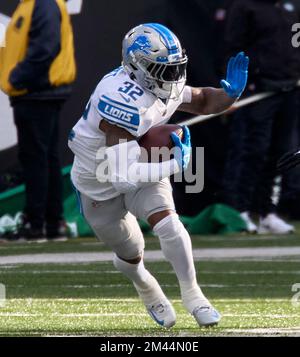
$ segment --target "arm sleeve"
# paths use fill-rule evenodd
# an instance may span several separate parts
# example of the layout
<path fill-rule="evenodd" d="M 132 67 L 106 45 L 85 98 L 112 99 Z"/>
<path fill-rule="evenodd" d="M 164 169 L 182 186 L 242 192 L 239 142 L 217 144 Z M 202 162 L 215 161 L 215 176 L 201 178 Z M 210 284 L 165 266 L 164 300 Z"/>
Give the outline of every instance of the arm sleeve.
<path fill-rule="evenodd" d="M 36 0 L 35 6 L 32 17 L 32 22 L 29 37 L 29 42 L 27 52 L 24 60 L 18 64 L 11 74 L 10 79 L 11 84 L 17 89 L 27 89 L 31 91 L 45 88 L 50 85 L 48 75 L 50 66 L 54 59 L 60 51 L 61 41 L 61 14 L 55 0 Z"/>
<path fill-rule="evenodd" d="M 117 191 L 121 193 L 130 192 L 154 182 L 158 182 L 163 179 L 179 172 L 180 170 L 178 163 L 174 159 L 158 163 L 146 163 L 138 162 L 142 150 L 136 141 L 129 141 L 131 142 L 126 142 L 107 148 L 106 152 L 110 173 L 111 182 Z"/>
<path fill-rule="evenodd" d="M 188 104 L 192 102 L 192 87 L 188 86 L 185 86 L 183 93 L 183 100 L 182 102 L 183 104 L 186 103 Z"/>

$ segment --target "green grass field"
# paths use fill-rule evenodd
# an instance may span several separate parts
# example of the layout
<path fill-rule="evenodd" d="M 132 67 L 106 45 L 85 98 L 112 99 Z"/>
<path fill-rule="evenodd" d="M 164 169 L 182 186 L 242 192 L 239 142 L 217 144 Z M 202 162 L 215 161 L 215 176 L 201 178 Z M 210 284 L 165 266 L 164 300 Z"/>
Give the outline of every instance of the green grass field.
<path fill-rule="evenodd" d="M 190 315 L 184 310 L 179 299 L 179 291 L 174 273 L 167 262 L 147 262 L 147 266 L 154 274 L 173 303 L 178 317 L 177 324 L 170 330 L 161 329 L 148 315 L 129 281 L 115 270 L 110 262 L 65 264 L 26 264 L 0 265 L 0 283 L 5 285 L 7 298 L 5 306 L 0 308 L 0 336 L 94 335 L 105 336 L 193 336 L 210 335 L 214 336 L 267 335 L 300 335 L 300 298 L 298 306 L 294 306 L 291 301 L 293 295 L 292 286 L 300 281 L 300 256 L 260 259 L 209 260 L 196 262 L 199 280 L 205 293 L 223 315 L 223 319 L 218 327 L 210 329 L 200 329 Z M 300 246 L 299 234 L 283 237 L 230 236 L 226 237 L 193 237 L 194 248 L 247 247 L 293 247 Z M 0 263 L 3 256 L 22 254 L 66 252 L 92 252 L 105 250 L 102 244 L 95 243 L 94 239 L 75 239 L 65 243 L 29 244 L 0 244 Z M 156 238 L 149 237 L 146 244 L 147 249 L 158 249 Z"/>

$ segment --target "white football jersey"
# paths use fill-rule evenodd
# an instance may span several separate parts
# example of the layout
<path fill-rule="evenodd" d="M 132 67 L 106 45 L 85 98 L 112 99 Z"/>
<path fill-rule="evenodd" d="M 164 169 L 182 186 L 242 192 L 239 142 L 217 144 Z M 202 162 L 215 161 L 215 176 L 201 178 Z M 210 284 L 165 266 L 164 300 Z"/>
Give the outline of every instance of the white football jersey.
<path fill-rule="evenodd" d="M 97 158 L 97 153 L 99 149 L 106 146 L 106 135 L 99 128 L 101 120 L 105 120 L 112 124 L 125 129 L 133 135 L 139 137 L 143 135 L 152 127 L 166 123 L 182 103 L 191 101 L 191 88 L 186 86 L 178 100 L 169 100 L 166 104 L 150 92 L 145 90 L 129 77 L 128 73 L 121 67 L 105 76 L 100 82 L 92 95 L 83 115 L 71 131 L 69 141 L 69 146 L 75 156 L 71 174 L 72 182 L 76 188 L 87 196 L 97 201 L 106 200 L 118 196 L 119 194 L 110 182 L 98 182 L 96 175 L 97 167 L 105 160 Z"/>

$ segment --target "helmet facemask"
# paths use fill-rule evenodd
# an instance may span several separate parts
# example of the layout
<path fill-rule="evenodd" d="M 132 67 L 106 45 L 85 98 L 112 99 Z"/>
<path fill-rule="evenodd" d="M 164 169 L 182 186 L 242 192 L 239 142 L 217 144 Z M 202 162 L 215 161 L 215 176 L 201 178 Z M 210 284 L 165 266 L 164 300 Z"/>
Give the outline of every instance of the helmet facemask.
<path fill-rule="evenodd" d="M 184 88 L 186 81 L 186 77 L 187 57 L 185 57 L 181 60 L 173 63 L 167 63 L 163 64 L 159 63 L 149 63 L 147 70 L 146 79 L 150 81 L 155 84 L 152 90 L 154 94 L 163 99 L 178 99 L 182 92 Z"/>
<path fill-rule="evenodd" d="M 183 90 L 186 83 L 186 70 L 188 59 L 185 55 L 181 60 L 173 62 L 163 63 L 153 62 L 148 59 L 144 58 L 137 62 L 135 62 L 135 66 L 144 74 L 141 79 L 139 75 L 133 68 L 132 74 L 133 73 L 137 80 L 145 88 L 146 88 L 155 95 L 160 98 L 165 100 L 169 99 L 178 100 Z"/>

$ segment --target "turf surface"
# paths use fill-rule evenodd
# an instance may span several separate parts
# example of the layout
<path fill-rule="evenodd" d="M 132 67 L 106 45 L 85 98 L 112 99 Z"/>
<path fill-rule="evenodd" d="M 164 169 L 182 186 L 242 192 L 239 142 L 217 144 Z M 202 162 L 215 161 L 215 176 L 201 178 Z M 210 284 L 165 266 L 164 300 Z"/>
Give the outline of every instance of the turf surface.
<path fill-rule="evenodd" d="M 0 266 L 0 283 L 5 284 L 7 297 L 6 305 L 0 309 L 0 336 L 63 335 L 133 336 L 142 335 L 152 336 L 251 335 L 300 335 L 300 303 L 294 306 L 291 301 L 293 284 L 300 283 L 300 257 L 282 258 L 276 257 L 272 260 L 250 261 L 245 260 L 196 262 L 199 279 L 205 293 L 223 315 L 223 319 L 217 328 L 209 329 L 200 329 L 190 315 L 185 311 L 180 302 L 176 278 L 169 264 L 165 262 L 155 262 L 147 263 L 148 268 L 152 271 L 173 303 L 178 317 L 177 324 L 170 330 L 165 330 L 156 325 L 147 314 L 141 302 L 137 299 L 135 291 L 127 279 L 115 271 L 111 263 L 103 262 L 86 264 L 41 264 Z M 15 254 L 26 254 L 39 252 L 86 251 L 103 250 L 102 245 L 95 245 L 93 240 L 73 240 L 67 243 L 37 244 L 6 244 L 1 246 L 2 255 Z M 267 242 L 272 242 L 271 246 L 287 245 L 292 246 L 300 245 L 298 235 L 280 238 L 260 237 L 240 237 L 194 237 L 194 247 L 249 246 L 258 246 L 257 241 L 264 246 L 268 246 Z M 152 237 L 147 242 L 147 247 L 155 248 Z"/>
<path fill-rule="evenodd" d="M 193 248 L 228 248 L 232 247 L 236 248 L 251 247 L 271 247 L 300 246 L 300 233 L 284 236 L 276 236 L 266 235 L 262 236 L 254 235 L 240 235 L 218 236 L 192 236 Z M 5 256 L 23 254 L 56 253 L 81 252 L 86 252 L 109 251 L 102 243 L 97 242 L 95 238 L 83 238 L 79 239 L 71 239 L 67 242 L 63 243 L 57 243 L 29 244 L 24 242 L 20 242 L 13 244 L 0 243 L 0 257 Z M 160 249 L 158 241 L 156 237 L 148 237 L 146 243 L 146 250 Z"/>

